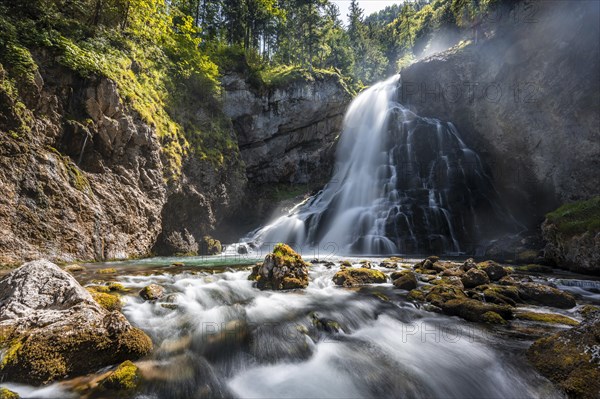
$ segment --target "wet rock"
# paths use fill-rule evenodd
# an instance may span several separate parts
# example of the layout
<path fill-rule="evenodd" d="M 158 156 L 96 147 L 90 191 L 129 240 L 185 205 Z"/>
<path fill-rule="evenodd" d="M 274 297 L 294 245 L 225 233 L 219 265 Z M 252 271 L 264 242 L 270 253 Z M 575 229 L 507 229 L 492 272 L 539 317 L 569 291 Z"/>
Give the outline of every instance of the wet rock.
<path fill-rule="evenodd" d="M 575 298 L 571 294 L 546 285 L 535 283 L 520 283 L 518 286 L 519 295 L 524 301 L 547 306 L 568 309 L 574 307 L 576 304 Z"/>
<path fill-rule="evenodd" d="M 551 324 L 561 324 L 565 325 L 574 326 L 578 325 L 580 323 L 578 321 L 566 316 L 560 314 L 550 313 L 528 312 L 519 312 L 515 315 L 517 319 L 532 321 Z"/>
<path fill-rule="evenodd" d="M 199 245 L 199 255 L 219 255 L 222 251 L 222 246 L 219 240 L 212 238 L 211 236 L 205 235 L 202 239 Z"/>
<path fill-rule="evenodd" d="M 248 249 L 245 245 L 241 245 L 237 247 L 237 253 L 243 255 L 248 254 Z"/>
<path fill-rule="evenodd" d="M 380 271 L 374 269 L 360 268 L 347 268 L 337 272 L 333 277 L 333 280 L 336 285 L 347 287 L 357 286 L 367 284 L 382 283 L 386 282 L 386 275 Z"/>
<path fill-rule="evenodd" d="M 495 262 L 491 261 L 486 261 L 478 264 L 477 267 L 485 272 L 488 276 L 491 281 L 497 281 L 508 274 L 504 267 L 501 266 Z"/>
<path fill-rule="evenodd" d="M 372 267 L 372 263 L 370 261 L 366 260 L 362 260 L 358 263 L 364 268 L 371 269 Z"/>
<path fill-rule="evenodd" d="M 118 271 L 114 268 L 104 268 L 97 270 L 98 275 L 99 274 L 116 274 L 117 272 Z"/>
<path fill-rule="evenodd" d="M 458 267 L 451 267 L 453 268 L 448 268 L 444 270 L 443 270 L 441 274 L 444 276 L 451 276 L 460 277 L 464 275 L 465 271 Z"/>
<path fill-rule="evenodd" d="M 322 317 L 316 313 L 311 313 L 311 319 L 313 324 L 317 330 L 328 333 L 332 334 L 333 333 L 338 333 L 343 330 L 341 324 L 335 320 L 328 318 Z"/>
<path fill-rule="evenodd" d="M 479 285 L 486 284 L 490 282 L 488 275 L 484 271 L 474 268 L 467 271 L 461 278 L 461 280 L 465 288 L 473 288 Z"/>
<path fill-rule="evenodd" d="M 181 231 L 177 230 L 167 232 L 163 231 L 159 237 L 155 250 L 159 255 L 188 256 L 195 256 L 199 254 L 199 245 L 194 236 L 185 228 Z"/>
<path fill-rule="evenodd" d="M 262 290 L 266 289 L 281 290 L 304 288 L 308 287 L 308 264 L 302 260 L 301 256 L 292 249 L 288 245 L 279 243 L 275 246 L 273 252 L 267 255 L 263 263 L 258 263 L 254 266 L 248 279 L 256 281 L 258 288 Z"/>
<path fill-rule="evenodd" d="M 0 370 L 7 380 L 32 384 L 46 383 L 58 379 L 92 372 L 102 367 L 146 355 L 152 350 L 152 343 L 147 335 L 140 330 L 131 326 L 122 314 L 115 311 L 109 312 L 96 303 L 89 292 L 78 284 L 72 276 L 52 263 L 41 260 L 24 264 L 0 280 L 0 350 L 5 354 L 0 365 Z"/>
<path fill-rule="evenodd" d="M 546 243 L 544 254 L 546 260 L 560 268 L 566 268 L 576 272 L 600 275 L 600 195 L 587 200 L 566 204 L 547 215 L 547 219 L 542 225 L 542 234 Z"/>
<path fill-rule="evenodd" d="M 161 299 L 165 293 L 165 289 L 161 286 L 157 284 L 150 284 L 142 289 L 139 293 L 140 297 L 147 301 L 151 301 Z"/>
<path fill-rule="evenodd" d="M 461 279 L 459 277 L 455 276 L 443 276 L 443 277 L 430 280 L 429 282 L 432 284 L 437 285 L 448 285 L 457 287 L 464 290 L 464 286 Z"/>
<path fill-rule="evenodd" d="M 0 387 L 0 399 L 20 399 L 21 397 L 16 393 L 6 388 L 2 387 Z"/>
<path fill-rule="evenodd" d="M 425 295 L 426 301 L 438 307 L 442 307 L 443 303 L 451 300 L 458 299 L 467 299 L 467 297 L 463 290 L 458 287 L 447 285 L 437 285 L 430 288 Z"/>
<path fill-rule="evenodd" d="M 475 259 L 469 258 L 461 265 L 461 269 L 466 272 L 467 271 L 471 269 L 476 268 L 476 264 L 474 260 Z"/>
<path fill-rule="evenodd" d="M 333 262 L 326 262 L 325 261 L 324 266 L 329 269 L 334 266 L 335 266 L 335 263 Z"/>
<path fill-rule="evenodd" d="M 405 274 L 398 278 L 393 281 L 393 285 L 397 288 L 411 291 L 417 287 L 417 281 L 415 273 L 411 272 L 409 272 Z"/>
<path fill-rule="evenodd" d="M 390 260 L 385 260 L 381 262 L 380 261 L 379 267 L 391 269 L 397 269 L 399 264 Z"/>
<path fill-rule="evenodd" d="M 527 351 L 527 357 L 540 373 L 558 385 L 569 397 L 585 399 L 596 399 L 600 390 L 600 337 L 600 312 L 592 312 L 582 323 L 569 330 L 560 332 L 554 335 L 536 340 Z"/>
<path fill-rule="evenodd" d="M 64 267 L 64 270 L 71 273 L 74 272 L 80 272 L 86 270 L 85 267 L 82 266 L 78 264 L 72 264 Z"/>
<path fill-rule="evenodd" d="M 476 288 L 480 293 L 473 299 L 484 300 L 487 302 L 498 304 L 507 305 L 515 307 L 517 302 L 521 302 L 518 292 L 517 288 L 512 286 L 487 285 L 483 285 Z"/>
<path fill-rule="evenodd" d="M 141 380 L 141 374 L 137 366 L 131 361 L 128 360 L 122 363 L 101 382 L 102 387 L 108 390 L 118 391 L 119 397 L 122 397 L 126 391 L 134 391 L 139 387 Z"/>
<path fill-rule="evenodd" d="M 513 318 L 513 314 L 510 306 L 483 303 L 479 301 L 471 299 L 452 299 L 441 304 L 441 308 L 445 314 L 458 316 L 469 321 L 480 322 L 490 322 L 490 315 L 485 316 L 489 312 L 493 312 L 500 316 L 503 320 L 509 320 Z"/>

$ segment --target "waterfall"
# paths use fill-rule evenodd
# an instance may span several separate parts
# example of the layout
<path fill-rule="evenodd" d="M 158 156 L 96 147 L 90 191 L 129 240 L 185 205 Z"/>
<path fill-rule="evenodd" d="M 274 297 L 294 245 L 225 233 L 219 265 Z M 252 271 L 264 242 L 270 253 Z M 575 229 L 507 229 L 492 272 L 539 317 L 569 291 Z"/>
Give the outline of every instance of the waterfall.
<path fill-rule="evenodd" d="M 286 242 L 298 248 L 334 248 L 339 254 L 387 254 L 432 253 L 454 254 L 471 253 L 502 231 L 514 230 L 515 222 L 503 207 L 478 155 L 467 147 L 452 124 L 429 118 L 420 117 L 397 101 L 399 74 L 367 89 L 352 102 L 345 116 L 342 135 L 338 144 L 334 173 L 328 184 L 318 193 L 276 220 L 252 233 L 247 239 L 256 244 Z"/>

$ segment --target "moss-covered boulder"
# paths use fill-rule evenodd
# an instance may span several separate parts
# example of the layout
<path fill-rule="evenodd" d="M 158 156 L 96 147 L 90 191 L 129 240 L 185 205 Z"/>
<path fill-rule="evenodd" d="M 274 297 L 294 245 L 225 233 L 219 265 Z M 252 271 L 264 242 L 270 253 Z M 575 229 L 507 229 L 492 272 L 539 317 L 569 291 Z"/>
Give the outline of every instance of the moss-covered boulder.
<path fill-rule="evenodd" d="M 282 290 L 304 288 L 308 287 L 308 264 L 302 260 L 301 256 L 286 244 L 279 243 L 274 248 L 273 252 L 267 255 L 262 263 L 259 263 L 254 266 L 248 279 L 255 281 L 258 288 L 262 290 L 268 289 L 275 290 Z"/>
<path fill-rule="evenodd" d="M 575 298 L 571 294 L 550 286 L 531 282 L 525 282 L 518 285 L 519 296 L 525 301 L 530 303 L 566 309 L 573 308 L 576 304 Z"/>
<path fill-rule="evenodd" d="M 153 283 L 143 288 L 139 293 L 140 297 L 145 300 L 150 301 L 161 299 L 165 295 L 165 290 L 162 286 Z"/>
<path fill-rule="evenodd" d="M 395 287 L 401 289 L 407 290 L 409 291 L 415 289 L 417 286 L 417 281 L 415 273 L 411 272 L 408 272 L 393 281 L 394 288 Z"/>
<path fill-rule="evenodd" d="M 141 380 L 141 376 L 138 367 L 131 361 L 127 360 L 119 365 L 118 367 L 101 382 L 101 386 L 106 389 L 118 391 L 132 391 L 139 387 Z"/>
<path fill-rule="evenodd" d="M 552 313 L 528 312 L 518 312 L 515 317 L 518 319 L 537 322 L 551 324 L 560 324 L 572 326 L 576 326 L 580 323 L 576 320 L 564 315 Z"/>
<path fill-rule="evenodd" d="M 461 280 L 465 288 L 473 288 L 480 285 L 487 284 L 490 282 L 488 275 L 483 271 L 476 268 L 472 268 L 465 273 L 461 278 Z"/>
<path fill-rule="evenodd" d="M 386 278 L 385 274 L 378 270 L 363 268 L 347 268 L 337 272 L 333 277 L 333 280 L 336 285 L 347 287 L 359 286 L 366 284 L 382 283 L 386 282 Z"/>
<path fill-rule="evenodd" d="M 483 270 L 488 276 L 491 281 L 497 281 L 508 274 L 505 268 L 493 261 L 485 261 L 477 264 L 477 268 Z"/>
<path fill-rule="evenodd" d="M 201 240 L 199 246 L 199 255 L 219 255 L 222 251 L 222 246 L 220 241 L 206 234 Z"/>
<path fill-rule="evenodd" d="M 600 275 L 600 195 L 588 200 L 566 204 L 554 211 L 546 215 L 546 220 L 542 225 L 542 231 L 543 237 L 546 242 L 544 253 L 546 260 L 561 268 L 565 268 L 578 272 Z"/>
<path fill-rule="evenodd" d="M 79 285 L 71 275 L 48 261 L 36 261 L 25 264 L 0 280 L 0 352 L 4 354 L 0 362 L 0 372 L 6 381 L 41 384 L 66 377 L 89 373 L 109 365 L 144 356 L 152 350 L 152 342 L 144 332 L 131 326 L 122 314 L 116 311 L 110 312 L 99 305 L 88 291 Z"/>
<path fill-rule="evenodd" d="M 497 324 L 498 320 L 495 316 L 487 313 L 492 312 L 498 315 L 505 320 L 509 320 L 513 318 L 513 313 L 510 306 L 485 303 L 472 299 L 454 299 L 442 303 L 441 307 L 445 314 L 458 316 L 469 321 L 480 322 L 490 322 Z"/>
<path fill-rule="evenodd" d="M 0 399 L 20 399 L 20 396 L 16 393 L 6 388 L 2 387 L 0 387 Z"/>
<path fill-rule="evenodd" d="M 558 385 L 570 398 L 591 399 L 597 399 L 600 392 L 600 351 L 600 312 L 591 312 L 581 324 L 570 329 L 548 337 L 542 338 L 534 342 L 527 352 L 527 357 L 540 373 Z"/>

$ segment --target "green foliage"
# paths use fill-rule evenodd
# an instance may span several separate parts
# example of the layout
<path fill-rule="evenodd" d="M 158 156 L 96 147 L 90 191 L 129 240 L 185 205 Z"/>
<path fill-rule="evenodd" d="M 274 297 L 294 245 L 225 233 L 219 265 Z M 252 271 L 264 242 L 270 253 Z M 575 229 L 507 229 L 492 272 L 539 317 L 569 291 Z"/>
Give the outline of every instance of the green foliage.
<path fill-rule="evenodd" d="M 557 226 L 559 232 L 568 235 L 575 235 L 583 233 L 587 231 L 594 233 L 600 231 L 600 196 L 587 200 L 566 204 L 554 211 L 546 215 L 548 220 Z"/>

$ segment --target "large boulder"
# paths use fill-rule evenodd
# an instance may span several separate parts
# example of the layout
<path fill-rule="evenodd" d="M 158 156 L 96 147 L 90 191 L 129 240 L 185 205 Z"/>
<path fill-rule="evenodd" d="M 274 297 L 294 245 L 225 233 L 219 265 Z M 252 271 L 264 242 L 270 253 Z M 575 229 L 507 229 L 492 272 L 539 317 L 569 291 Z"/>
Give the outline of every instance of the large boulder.
<path fill-rule="evenodd" d="M 465 288 L 472 288 L 481 285 L 490 283 L 490 279 L 486 273 L 482 270 L 476 269 L 478 268 L 474 268 L 467 271 L 461 278 L 463 284 Z"/>
<path fill-rule="evenodd" d="M 547 215 L 547 219 L 542 225 L 542 234 L 546 242 L 544 253 L 546 260 L 558 267 L 567 269 L 577 272 L 600 275 L 600 195 L 589 200 L 566 204 Z"/>
<path fill-rule="evenodd" d="M 363 268 L 346 268 L 339 271 L 333 276 L 333 280 L 336 285 L 347 287 L 359 286 L 360 285 L 376 283 L 386 283 L 386 278 L 385 274 L 378 270 Z"/>
<path fill-rule="evenodd" d="M 573 308 L 576 304 L 575 298 L 570 294 L 564 291 L 542 284 L 525 282 L 518 285 L 518 291 L 519 295 L 524 301 L 547 306 L 568 309 Z"/>
<path fill-rule="evenodd" d="M 152 350 L 152 343 L 149 337 L 139 329 L 134 327 L 117 311 L 109 312 L 96 303 L 89 292 L 85 289 L 69 274 L 51 262 L 40 260 L 24 264 L 0 280 L 0 370 L 7 381 L 41 384 L 65 377 L 93 372 L 103 367 L 146 355 Z"/>
<path fill-rule="evenodd" d="M 571 329 L 548 337 L 542 338 L 534 342 L 527 352 L 527 357 L 540 373 L 555 383 L 566 392 L 569 397 L 587 399 L 597 398 L 600 391 L 600 354 L 598 350 L 600 346 L 600 311 L 595 311 L 585 315 L 585 321 Z"/>
<path fill-rule="evenodd" d="M 300 288 L 306 288 L 308 285 L 308 264 L 302 260 L 301 256 L 292 249 L 288 245 L 280 243 L 275 246 L 273 252 L 266 256 L 263 263 L 259 263 L 254 266 L 249 279 L 257 282 L 257 287 L 262 290 L 266 289 L 281 290 Z"/>

